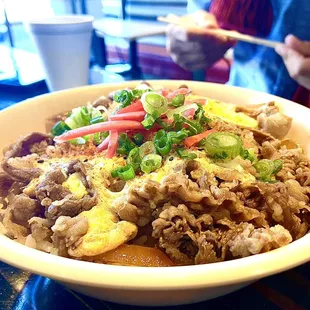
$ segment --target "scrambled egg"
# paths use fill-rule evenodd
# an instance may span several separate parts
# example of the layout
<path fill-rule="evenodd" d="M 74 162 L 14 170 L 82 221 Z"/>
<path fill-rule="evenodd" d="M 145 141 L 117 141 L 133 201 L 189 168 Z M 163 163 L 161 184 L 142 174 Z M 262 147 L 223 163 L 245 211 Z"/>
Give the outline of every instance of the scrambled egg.
<path fill-rule="evenodd" d="M 91 256 L 97 255 L 114 249 L 136 236 L 138 230 L 136 225 L 126 221 L 120 221 L 115 213 L 111 208 L 113 200 L 122 193 L 112 193 L 106 188 L 111 171 L 125 162 L 123 158 L 106 159 L 103 157 L 96 157 L 88 160 L 85 165 L 87 172 L 87 177 L 89 182 L 96 192 L 98 204 L 90 210 L 80 213 L 77 217 L 86 217 L 88 221 L 88 230 L 77 247 L 73 249 L 69 249 L 69 254 L 74 257 Z M 44 163 L 36 163 L 36 167 L 40 168 L 45 172 L 38 178 L 33 180 L 25 189 L 25 193 L 33 192 L 35 188 L 44 177 L 45 174 L 56 167 L 62 167 L 68 162 L 74 159 L 78 159 L 82 161 L 87 157 L 79 156 L 80 157 L 53 159 L 45 160 Z M 76 172 L 70 175 L 66 181 L 62 185 L 68 189 L 75 195 L 78 200 L 86 195 L 87 191 L 81 180 L 81 174 Z"/>
<path fill-rule="evenodd" d="M 236 112 L 236 106 L 232 104 L 230 104 L 208 99 L 206 104 L 204 107 L 205 112 L 209 115 L 218 117 L 226 121 L 235 123 L 235 124 L 248 127 L 257 128 L 258 127 L 258 123 L 255 119 L 250 117 L 244 113 L 240 112 Z"/>
<path fill-rule="evenodd" d="M 92 256 L 107 252 L 116 248 L 120 245 L 135 237 L 138 230 L 136 225 L 126 221 L 122 221 L 118 222 L 118 217 L 112 209 L 112 201 L 122 194 L 110 192 L 106 187 L 107 185 L 107 180 L 111 173 L 111 171 L 124 162 L 123 158 L 111 159 L 106 159 L 102 157 L 97 157 L 89 161 L 87 168 L 87 174 L 97 194 L 98 204 L 90 210 L 82 212 L 79 216 L 83 216 L 87 218 L 89 227 L 87 234 L 83 237 L 81 242 L 76 249 L 69 251 L 69 254 L 76 257 L 87 256 Z"/>
<path fill-rule="evenodd" d="M 258 128 L 258 123 L 255 119 L 250 117 L 242 112 L 236 112 L 236 106 L 233 104 L 226 103 L 215 100 L 209 99 L 206 98 L 203 107 L 206 113 L 211 117 L 218 117 L 225 121 L 232 122 L 238 125 L 254 128 Z M 189 95 L 187 99 L 194 102 L 196 100 L 201 101 L 201 96 Z"/>
<path fill-rule="evenodd" d="M 83 184 L 81 180 L 81 174 L 79 173 L 73 173 L 75 174 L 71 174 L 68 178 L 62 185 L 63 186 L 68 189 L 71 193 L 73 193 L 77 199 L 80 199 L 84 197 L 87 193 L 86 187 Z"/>

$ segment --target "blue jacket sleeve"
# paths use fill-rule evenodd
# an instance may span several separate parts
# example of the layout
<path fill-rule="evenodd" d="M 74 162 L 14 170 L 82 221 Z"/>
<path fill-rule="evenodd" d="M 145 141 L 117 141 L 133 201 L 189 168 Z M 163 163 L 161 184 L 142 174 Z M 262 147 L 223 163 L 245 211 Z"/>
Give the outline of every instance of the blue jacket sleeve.
<path fill-rule="evenodd" d="M 188 2 L 187 9 L 189 13 L 192 13 L 199 10 L 204 10 L 208 11 L 212 0 L 188 0 Z"/>

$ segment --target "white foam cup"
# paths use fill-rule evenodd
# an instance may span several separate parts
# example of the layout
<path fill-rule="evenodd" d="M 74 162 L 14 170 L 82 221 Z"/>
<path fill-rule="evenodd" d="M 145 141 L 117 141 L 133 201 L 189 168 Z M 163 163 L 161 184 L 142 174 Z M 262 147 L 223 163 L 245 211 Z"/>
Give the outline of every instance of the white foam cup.
<path fill-rule="evenodd" d="M 47 84 L 50 91 L 55 91 L 84 85 L 88 85 L 89 64 L 92 29 L 93 17 L 89 15 L 69 15 L 65 16 L 57 16 L 48 18 L 36 19 L 25 22 L 26 27 L 31 34 L 37 49 L 45 72 Z"/>

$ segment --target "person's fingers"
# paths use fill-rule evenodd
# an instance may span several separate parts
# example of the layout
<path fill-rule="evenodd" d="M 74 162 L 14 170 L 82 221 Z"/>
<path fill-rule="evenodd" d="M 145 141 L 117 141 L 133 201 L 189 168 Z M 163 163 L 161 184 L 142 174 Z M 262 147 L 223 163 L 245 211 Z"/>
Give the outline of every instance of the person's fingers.
<path fill-rule="evenodd" d="M 204 42 L 204 44 L 226 44 L 227 42 L 227 41 L 226 37 L 220 36 L 218 36 L 213 33 L 209 33 L 204 30 L 200 30 L 202 31 L 189 31 L 187 34 L 188 40 L 195 41 Z"/>
<path fill-rule="evenodd" d="M 196 23 L 200 26 L 206 28 L 219 28 L 219 26 L 217 22 L 216 18 L 214 15 L 204 11 L 203 11 L 199 14 L 197 14 L 196 19 Z"/>
<path fill-rule="evenodd" d="M 170 24 L 169 24 L 166 29 L 166 35 L 168 39 L 173 39 L 184 42 L 188 41 L 188 36 L 187 31 L 186 29 L 179 26 L 174 25 Z"/>
<path fill-rule="evenodd" d="M 192 53 L 183 52 L 179 53 L 172 53 L 171 56 L 180 66 L 180 64 L 183 66 L 190 66 L 190 64 L 196 61 L 201 61 L 205 59 L 205 55 L 202 55 L 201 53 L 193 51 Z M 204 62 L 202 65 L 205 66 Z"/>
<path fill-rule="evenodd" d="M 276 47 L 276 52 L 282 57 L 285 64 L 291 77 L 295 79 L 296 78 L 297 78 L 300 73 L 300 67 L 303 61 L 304 57 L 295 50 L 286 46 L 287 45 L 280 45 Z"/>
<path fill-rule="evenodd" d="M 306 58 L 294 49 L 290 48 L 283 44 L 280 45 L 276 47 L 276 52 L 282 57 L 291 78 L 295 79 L 299 84 L 309 89 L 310 87 L 310 59 Z"/>
<path fill-rule="evenodd" d="M 200 43 L 199 42 L 191 41 L 184 42 L 173 37 L 169 38 L 167 38 L 166 43 L 166 48 L 168 52 L 168 53 L 179 54 L 190 54 L 194 52 L 195 54 L 198 50 L 201 51 L 202 51 L 202 47 Z"/>
<path fill-rule="evenodd" d="M 202 55 L 197 55 L 197 57 L 193 59 L 190 60 L 192 61 L 185 62 L 182 67 L 189 71 L 194 71 L 202 69 L 206 69 L 206 66 L 207 60 L 206 56 Z"/>
<path fill-rule="evenodd" d="M 175 41 L 182 42 L 186 43 L 190 41 L 194 42 L 194 41 L 203 43 L 204 44 L 213 45 L 215 44 L 220 45 L 224 45 L 228 48 L 232 47 L 235 43 L 235 41 L 222 36 L 218 36 L 212 33 L 208 33 L 204 30 L 195 29 L 191 28 L 192 29 L 186 29 L 182 27 L 174 25 L 169 25 L 166 29 L 166 33 L 167 41 Z"/>
<path fill-rule="evenodd" d="M 183 16 L 180 18 L 181 22 L 182 22 L 189 25 L 191 24 L 195 24 L 202 27 L 209 28 L 218 28 L 218 24 L 216 19 L 214 15 L 202 10 L 195 12 L 194 13 Z"/>
<path fill-rule="evenodd" d="M 284 60 L 287 56 L 289 48 L 284 44 L 278 44 L 275 48 L 275 50 L 283 59 Z"/>
<path fill-rule="evenodd" d="M 204 64 L 204 62 L 200 62 L 194 61 L 196 62 L 179 62 L 178 65 L 184 69 L 188 71 L 194 71 L 202 69 L 204 69 L 206 68 Z"/>
<path fill-rule="evenodd" d="M 291 35 L 286 36 L 285 40 L 285 44 L 289 47 L 295 50 L 301 54 L 305 56 L 310 56 L 310 41 L 302 41 L 300 40 L 296 37 L 290 34 Z"/>
<path fill-rule="evenodd" d="M 194 66 L 197 67 L 201 68 L 205 68 L 206 66 L 206 56 L 200 53 L 195 53 L 195 51 L 191 52 L 193 53 L 188 53 L 172 54 L 170 55 L 175 63 L 176 63 L 183 68 L 187 70 L 192 71 Z"/>

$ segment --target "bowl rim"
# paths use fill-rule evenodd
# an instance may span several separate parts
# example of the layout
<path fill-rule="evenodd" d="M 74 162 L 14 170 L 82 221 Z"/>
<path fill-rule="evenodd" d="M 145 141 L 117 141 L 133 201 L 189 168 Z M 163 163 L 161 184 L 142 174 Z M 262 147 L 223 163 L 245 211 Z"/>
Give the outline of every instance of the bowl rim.
<path fill-rule="evenodd" d="M 179 289 L 179 290 L 230 285 L 248 281 L 252 281 L 293 268 L 310 260 L 310 234 L 307 235 L 281 248 L 265 253 L 228 261 L 209 264 L 186 266 L 162 267 L 133 267 L 98 264 L 56 256 L 25 246 L 0 234 L 0 260 L 16 267 L 66 283 L 77 284 L 83 284 L 89 286 L 125 289 L 147 290 L 151 289 L 158 290 L 163 289 L 168 290 Z M 87 89 L 105 88 L 105 85 L 90 85 L 81 87 L 65 90 L 39 96 L 26 100 L 0 111 L 4 114 L 7 109 L 17 109 L 22 104 L 32 105 L 40 98 L 78 93 Z M 293 105 L 298 105 L 288 100 L 264 93 L 232 86 L 213 83 L 207 83 L 218 87 L 238 89 L 245 93 L 263 96 Z M 178 80 L 147 80 L 152 84 L 167 85 L 184 84 L 184 82 L 189 85 L 206 84 L 206 82 L 202 82 Z M 136 85 L 140 81 L 125 82 L 106 84 L 110 88 L 118 88 L 124 86 Z M 306 107 L 298 106 L 303 108 L 309 112 Z"/>

